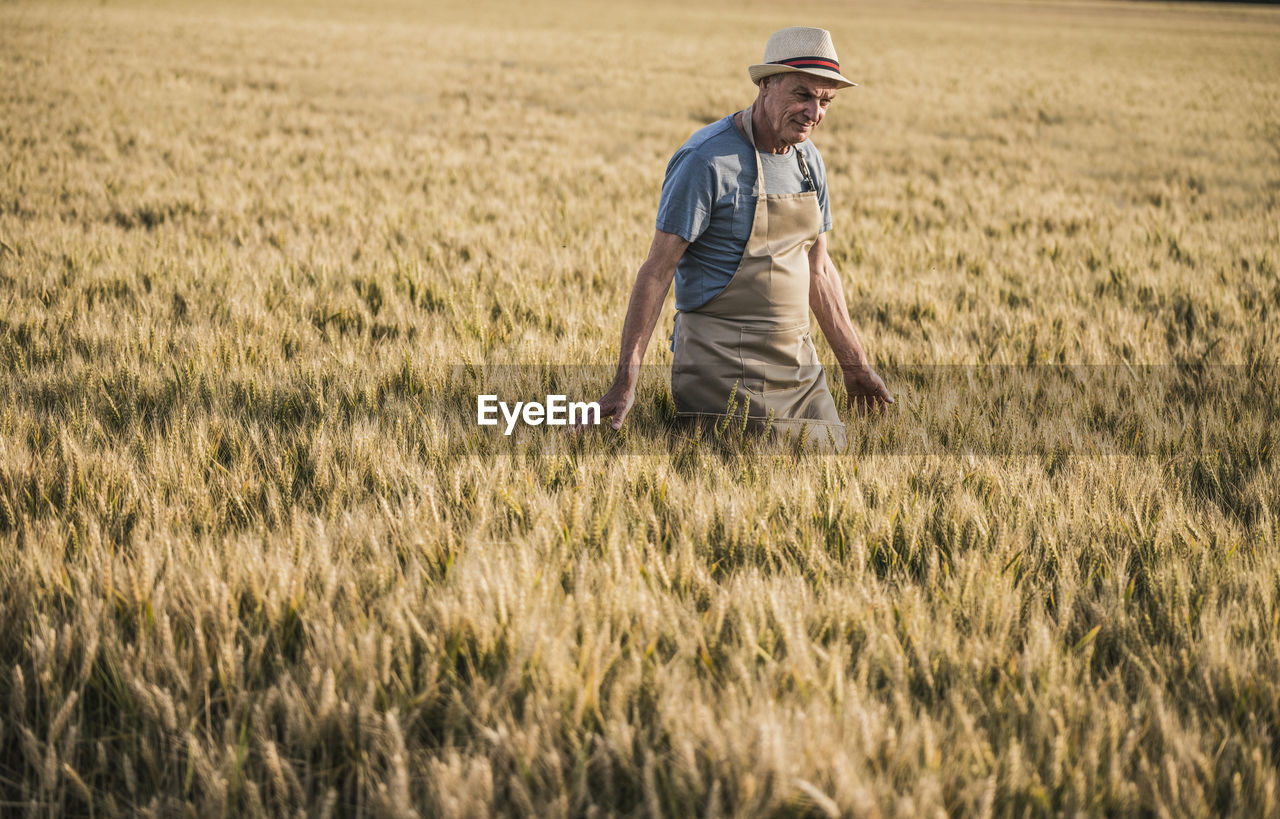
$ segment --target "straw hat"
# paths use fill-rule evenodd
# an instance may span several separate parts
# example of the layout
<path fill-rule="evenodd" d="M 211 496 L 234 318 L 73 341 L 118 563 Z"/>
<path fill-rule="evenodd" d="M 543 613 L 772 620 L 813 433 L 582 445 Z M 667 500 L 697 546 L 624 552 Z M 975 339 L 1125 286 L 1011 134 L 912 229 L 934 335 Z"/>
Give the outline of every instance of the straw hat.
<path fill-rule="evenodd" d="M 851 87 L 858 85 L 840 74 L 840 66 L 829 31 L 820 28 L 802 27 L 788 27 L 775 32 L 767 41 L 762 64 L 753 65 L 748 69 L 752 82 L 758 84 L 763 78 L 780 73 L 801 72 L 838 82 L 838 88 Z"/>

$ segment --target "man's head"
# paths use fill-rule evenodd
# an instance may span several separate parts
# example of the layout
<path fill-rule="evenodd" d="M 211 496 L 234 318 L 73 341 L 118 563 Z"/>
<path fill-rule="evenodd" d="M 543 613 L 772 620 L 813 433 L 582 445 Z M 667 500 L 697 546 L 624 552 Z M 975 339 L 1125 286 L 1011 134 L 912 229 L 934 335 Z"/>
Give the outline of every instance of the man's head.
<path fill-rule="evenodd" d="M 780 146 L 789 146 L 805 141 L 823 118 L 839 86 L 836 81 L 802 72 L 769 75 L 760 81 L 758 97 L 754 105 L 774 141 Z"/>

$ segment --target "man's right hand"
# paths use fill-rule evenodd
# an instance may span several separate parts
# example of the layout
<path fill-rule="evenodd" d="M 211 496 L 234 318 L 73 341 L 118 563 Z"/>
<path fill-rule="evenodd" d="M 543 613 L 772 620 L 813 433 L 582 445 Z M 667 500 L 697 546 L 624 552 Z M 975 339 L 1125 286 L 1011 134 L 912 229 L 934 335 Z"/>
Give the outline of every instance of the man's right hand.
<path fill-rule="evenodd" d="M 625 376 L 620 375 L 611 387 L 599 401 L 601 419 L 611 418 L 610 426 L 615 430 L 620 429 L 634 402 L 635 396 L 635 386 L 634 382 L 629 383 Z M 583 429 L 586 425 L 580 424 L 576 429 Z"/>

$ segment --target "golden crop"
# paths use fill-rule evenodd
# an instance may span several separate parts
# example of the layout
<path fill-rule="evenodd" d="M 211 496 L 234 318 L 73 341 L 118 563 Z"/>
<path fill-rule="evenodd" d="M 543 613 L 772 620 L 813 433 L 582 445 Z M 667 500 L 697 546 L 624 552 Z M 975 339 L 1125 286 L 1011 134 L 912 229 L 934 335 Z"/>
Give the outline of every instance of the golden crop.
<path fill-rule="evenodd" d="M 1112 813 L 1274 815 L 1280 810 L 1280 521 L 1276 451 L 1280 416 L 1280 15 L 1271 9 L 1119 3 L 556 2 L 8 2 L 0 9 L 0 811 L 35 815 L 938 814 Z M 851 78 L 816 135 L 831 174 L 834 255 L 866 346 L 899 402 L 882 418 L 851 418 L 849 452 L 814 455 L 721 429 L 700 438 L 674 426 L 665 378 L 670 308 L 655 331 L 636 408 L 620 435 L 475 426 L 476 395 L 598 397 L 611 377 L 627 295 L 650 238 L 665 161 L 693 130 L 751 102 L 747 71 L 771 31 L 792 23 L 829 27 Z"/>

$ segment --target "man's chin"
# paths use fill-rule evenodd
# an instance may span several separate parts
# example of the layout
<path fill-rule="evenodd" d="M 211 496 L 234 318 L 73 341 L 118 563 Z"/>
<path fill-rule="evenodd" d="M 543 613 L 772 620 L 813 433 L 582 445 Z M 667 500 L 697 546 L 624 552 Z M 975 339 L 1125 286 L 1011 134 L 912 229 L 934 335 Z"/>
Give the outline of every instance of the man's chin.
<path fill-rule="evenodd" d="M 811 134 L 812 128 L 800 130 L 793 132 L 792 144 L 798 144 L 807 140 Z"/>

